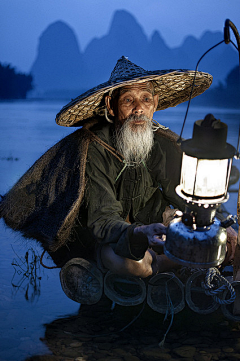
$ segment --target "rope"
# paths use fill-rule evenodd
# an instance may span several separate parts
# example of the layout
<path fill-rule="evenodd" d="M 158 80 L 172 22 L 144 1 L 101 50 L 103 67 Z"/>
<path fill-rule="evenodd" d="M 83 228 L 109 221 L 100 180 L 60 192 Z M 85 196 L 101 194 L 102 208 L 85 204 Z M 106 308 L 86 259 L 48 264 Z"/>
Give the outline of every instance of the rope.
<path fill-rule="evenodd" d="M 156 120 L 152 119 L 152 127 L 154 132 L 158 130 L 158 129 L 167 130 L 169 129 L 169 127 L 165 127 L 164 125 L 159 124 Z"/>
<path fill-rule="evenodd" d="M 92 132 L 89 130 L 90 135 L 91 133 L 92 140 L 94 140 L 102 146 L 118 159 L 121 163 L 122 162 L 124 161 L 120 158 L 124 158 L 123 157 L 116 149 L 112 147 L 97 136 Z"/>
<path fill-rule="evenodd" d="M 215 268 L 209 268 L 206 273 L 205 282 L 206 283 L 202 283 L 202 286 L 205 290 L 205 294 L 213 297 L 214 301 L 220 304 L 228 304 L 233 303 L 236 297 L 236 294 L 234 289 L 230 282 L 220 274 L 220 272 Z M 230 298 L 228 299 L 222 299 L 217 295 L 221 293 L 227 289 L 228 289 L 230 293 Z M 214 279 L 215 278 L 221 282 L 222 284 L 218 289 L 214 288 L 217 286 L 212 283 Z"/>
<path fill-rule="evenodd" d="M 173 277 L 171 279 L 167 281 L 165 286 L 167 302 L 167 308 L 164 319 L 165 322 L 167 318 L 170 313 L 171 317 L 170 323 L 167 329 L 167 330 L 164 335 L 162 340 L 159 342 L 158 346 L 162 348 L 164 345 L 166 337 L 170 330 L 172 326 L 174 317 L 174 307 L 171 298 L 170 293 L 168 287 L 168 283 Z"/>
<path fill-rule="evenodd" d="M 122 168 L 120 172 L 117 176 L 115 180 L 115 182 L 116 182 L 127 167 L 135 166 L 139 163 L 133 162 L 131 163 L 124 161 L 126 160 L 121 161 L 124 163 L 124 167 Z M 142 163 L 144 167 L 148 170 L 146 165 L 144 161 L 142 160 L 140 163 L 140 164 Z"/>

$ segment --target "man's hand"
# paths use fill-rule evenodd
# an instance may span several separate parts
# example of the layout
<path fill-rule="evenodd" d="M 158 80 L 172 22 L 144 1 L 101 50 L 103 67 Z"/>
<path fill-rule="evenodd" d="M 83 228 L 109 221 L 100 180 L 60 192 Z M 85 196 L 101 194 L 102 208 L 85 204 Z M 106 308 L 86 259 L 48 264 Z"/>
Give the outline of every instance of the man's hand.
<path fill-rule="evenodd" d="M 225 258 L 221 265 L 221 266 L 225 266 L 224 267 L 232 263 L 233 263 L 235 253 L 237 242 L 237 234 L 235 230 L 231 227 L 228 227 L 227 229 L 226 227 L 227 235 L 226 254 Z"/>
<path fill-rule="evenodd" d="M 152 223 L 154 224 L 140 226 L 135 228 L 134 230 L 134 234 L 136 234 L 139 232 L 141 232 L 145 234 L 148 238 L 149 245 L 150 247 L 157 246 L 163 246 L 166 239 L 166 227 L 161 223 Z"/>
<path fill-rule="evenodd" d="M 226 229 L 227 233 L 227 241 L 228 257 L 228 261 L 232 261 L 234 258 L 235 251 L 237 243 L 237 234 L 235 230 L 231 227 L 229 227 Z"/>

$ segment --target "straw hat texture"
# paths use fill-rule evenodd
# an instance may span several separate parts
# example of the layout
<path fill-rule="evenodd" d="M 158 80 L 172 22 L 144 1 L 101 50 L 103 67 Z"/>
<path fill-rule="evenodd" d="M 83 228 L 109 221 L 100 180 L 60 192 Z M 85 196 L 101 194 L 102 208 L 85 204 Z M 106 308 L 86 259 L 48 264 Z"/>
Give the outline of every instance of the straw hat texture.
<path fill-rule="evenodd" d="M 87 122 L 89 118 L 102 112 L 105 106 L 104 99 L 104 95 L 116 88 L 131 84 L 149 81 L 153 81 L 154 89 L 159 96 L 159 101 L 157 110 L 162 110 L 169 107 L 173 107 L 188 100 L 190 95 L 194 78 L 196 76 L 192 98 L 202 94 L 212 84 L 212 76 L 207 73 L 188 70 L 165 70 L 147 71 L 133 63 L 123 56 L 118 61 L 110 76 L 109 80 L 93 88 L 79 96 L 63 107 L 56 117 L 56 124 L 69 127 L 74 126 L 80 126 Z"/>

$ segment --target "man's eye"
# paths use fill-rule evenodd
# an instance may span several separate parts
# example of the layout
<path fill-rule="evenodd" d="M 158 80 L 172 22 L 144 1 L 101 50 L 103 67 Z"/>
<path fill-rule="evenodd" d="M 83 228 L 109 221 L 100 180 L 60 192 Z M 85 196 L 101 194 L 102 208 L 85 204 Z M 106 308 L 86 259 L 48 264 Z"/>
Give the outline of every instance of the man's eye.
<path fill-rule="evenodd" d="M 144 98 L 145 103 L 146 102 L 150 102 L 151 100 L 151 98 L 147 96 L 145 97 Z"/>

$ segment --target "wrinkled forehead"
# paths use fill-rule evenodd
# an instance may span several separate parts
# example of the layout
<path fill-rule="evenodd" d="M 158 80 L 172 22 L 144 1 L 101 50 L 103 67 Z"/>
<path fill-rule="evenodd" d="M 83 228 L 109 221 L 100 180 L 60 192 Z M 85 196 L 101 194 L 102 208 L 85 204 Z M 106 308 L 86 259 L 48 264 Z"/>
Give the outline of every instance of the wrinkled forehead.
<path fill-rule="evenodd" d="M 138 90 L 138 89 L 142 91 L 147 91 L 151 93 L 152 94 L 154 93 L 154 89 L 153 85 L 151 81 L 149 81 L 147 82 L 141 83 L 137 83 L 119 88 L 120 95 L 126 92 L 133 90 Z"/>
<path fill-rule="evenodd" d="M 116 99 L 118 97 L 123 94 L 127 92 L 131 92 L 131 90 L 135 90 L 146 91 L 153 95 L 154 95 L 154 87 L 151 81 L 146 81 L 148 82 L 135 83 L 121 87 L 118 88 L 113 91 L 111 97 Z"/>

